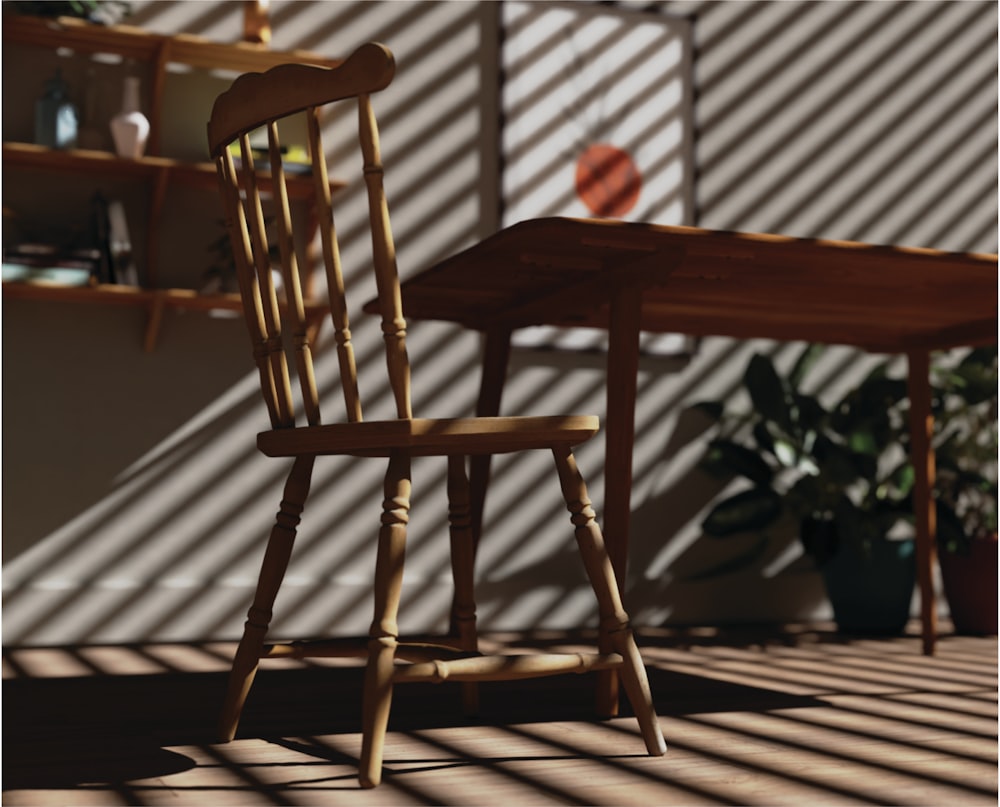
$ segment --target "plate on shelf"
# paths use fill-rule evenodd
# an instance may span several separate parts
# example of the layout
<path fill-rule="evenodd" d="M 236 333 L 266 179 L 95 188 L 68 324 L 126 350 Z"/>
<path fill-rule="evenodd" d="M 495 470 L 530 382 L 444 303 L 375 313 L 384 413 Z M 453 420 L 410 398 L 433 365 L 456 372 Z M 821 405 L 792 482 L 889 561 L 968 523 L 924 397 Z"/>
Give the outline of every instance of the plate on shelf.
<path fill-rule="evenodd" d="M 91 268 L 56 266 L 33 266 L 17 263 L 9 263 L 5 261 L 2 265 L 2 282 L 20 282 L 32 284 L 38 284 L 68 286 L 86 286 L 90 283 Z"/>

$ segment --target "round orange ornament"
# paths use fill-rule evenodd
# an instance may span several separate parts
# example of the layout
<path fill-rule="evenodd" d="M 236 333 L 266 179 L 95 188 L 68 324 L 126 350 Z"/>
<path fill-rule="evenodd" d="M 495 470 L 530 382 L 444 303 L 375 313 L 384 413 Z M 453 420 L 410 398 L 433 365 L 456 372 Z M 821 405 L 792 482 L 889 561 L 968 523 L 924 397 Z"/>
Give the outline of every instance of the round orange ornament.
<path fill-rule="evenodd" d="M 575 175 L 576 193 L 591 212 L 598 216 L 615 218 L 624 216 L 634 207 L 638 200 L 642 187 L 641 175 L 630 155 L 618 147 L 604 143 L 587 146 L 577 161 Z"/>

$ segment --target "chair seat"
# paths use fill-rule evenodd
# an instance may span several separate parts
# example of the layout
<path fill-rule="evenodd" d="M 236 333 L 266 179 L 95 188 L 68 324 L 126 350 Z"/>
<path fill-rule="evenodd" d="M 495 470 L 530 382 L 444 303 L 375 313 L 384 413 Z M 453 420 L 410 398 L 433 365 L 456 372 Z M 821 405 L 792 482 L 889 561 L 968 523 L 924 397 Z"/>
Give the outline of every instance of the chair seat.
<path fill-rule="evenodd" d="M 599 431 L 599 417 L 590 415 L 458 418 L 454 419 L 407 419 L 333 424 L 272 430 L 258 434 L 257 443 L 260 452 L 273 457 L 290 457 L 304 455 L 346 454 L 360 456 L 386 456 L 394 449 L 405 449 L 412 455 L 468 455 L 495 454 L 561 446 L 574 446 L 586 441 Z"/>

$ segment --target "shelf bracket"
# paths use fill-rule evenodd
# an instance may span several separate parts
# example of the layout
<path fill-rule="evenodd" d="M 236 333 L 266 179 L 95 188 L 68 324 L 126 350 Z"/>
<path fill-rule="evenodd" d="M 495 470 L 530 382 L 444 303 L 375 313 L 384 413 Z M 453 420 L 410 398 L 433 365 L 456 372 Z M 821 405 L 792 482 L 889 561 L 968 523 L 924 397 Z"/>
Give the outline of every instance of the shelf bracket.
<path fill-rule="evenodd" d="M 159 293 L 154 293 L 150 306 L 147 321 L 144 342 L 144 349 L 146 353 L 152 353 L 155 349 L 163 317 L 163 313 L 165 306 L 165 296 Z"/>

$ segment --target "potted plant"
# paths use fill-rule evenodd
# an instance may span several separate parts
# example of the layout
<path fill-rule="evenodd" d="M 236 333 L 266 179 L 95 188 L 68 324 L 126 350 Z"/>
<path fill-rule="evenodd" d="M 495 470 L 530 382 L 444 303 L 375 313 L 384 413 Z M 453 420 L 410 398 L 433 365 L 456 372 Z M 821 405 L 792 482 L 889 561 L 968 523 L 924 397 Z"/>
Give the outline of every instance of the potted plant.
<path fill-rule="evenodd" d="M 812 557 L 821 572 L 839 629 L 846 632 L 900 633 L 908 620 L 915 579 L 914 543 L 911 535 L 901 540 L 895 532 L 911 517 L 912 466 L 908 463 L 901 440 L 906 428 L 906 380 L 890 377 L 883 361 L 858 386 L 829 408 L 801 386 L 822 347 L 806 346 L 788 373 L 781 376 L 768 356 L 755 354 L 742 377 L 752 405 L 748 413 L 733 412 L 718 400 L 695 405 L 715 420 L 718 429 L 700 465 L 711 474 L 729 479 L 741 476 L 749 485 L 714 505 L 702 524 L 705 533 L 717 537 L 768 530 L 784 519 L 792 519 L 805 552 Z"/>
<path fill-rule="evenodd" d="M 936 361 L 933 370 L 935 433 L 934 443 L 937 467 L 935 492 L 937 519 L 938 554 L 944 591 L 956 632 L 965 634 L 996 635 L 998 626 L 997 613 L 998 558 L 997 551 L 997 457 L 998 453 L 997 364 L 997 346 L 971 350 L 957 364 L 946 356 Z"/>
<path fill-rule="evenodd" d="M 118 24 L 131 13 L 131 2 L 127 0 L 17 0 L 14 5 L 18 12 L 28 15 L 46 17 L 58 17 L 62 16 L 82 18 L 99 25 L 113 25 Z"/>

